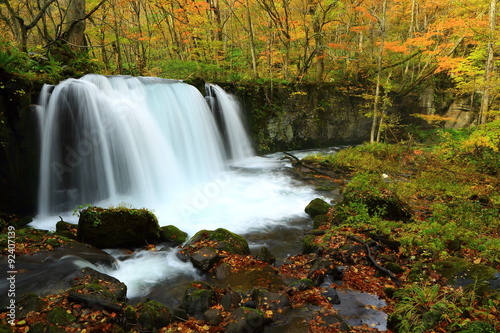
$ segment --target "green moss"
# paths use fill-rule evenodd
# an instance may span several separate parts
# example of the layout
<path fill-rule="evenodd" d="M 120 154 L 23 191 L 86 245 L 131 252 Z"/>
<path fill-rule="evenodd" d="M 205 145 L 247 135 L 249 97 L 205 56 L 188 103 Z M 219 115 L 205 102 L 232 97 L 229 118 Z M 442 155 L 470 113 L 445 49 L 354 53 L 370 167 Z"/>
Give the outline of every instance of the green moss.
<path fill-rule="evenodd" d="M 194 235 L 188 242 L 186 245 L 186 247 L 194 244 L 201 241 L 216 241 L 218 244 L 214 247 L 218 250 L 230 252 L 230 253 L 246 255 L 250 254 L 250 251 L 248 243 L 245 238 L 241 236 L 231 232 L 223 228 L 219 228 L 213 231 L 207 230 L 201 230 Z"/>
<path fill-rule="evenodd" d="M 320 198 L 314 198 L 305 208 L 305 212 L 310 216 L 313 218 L 318 215 L 326 215 L 331 207 L 327 202 Z"/>
<path fill-rule="evenodd" d="M 68 325 L 76 321 L 76 317 L 75 317 L 64 308 L 62 307 L 54 307 L 47 315 L 47 321 L 53 324 L 64 326 Z"/>

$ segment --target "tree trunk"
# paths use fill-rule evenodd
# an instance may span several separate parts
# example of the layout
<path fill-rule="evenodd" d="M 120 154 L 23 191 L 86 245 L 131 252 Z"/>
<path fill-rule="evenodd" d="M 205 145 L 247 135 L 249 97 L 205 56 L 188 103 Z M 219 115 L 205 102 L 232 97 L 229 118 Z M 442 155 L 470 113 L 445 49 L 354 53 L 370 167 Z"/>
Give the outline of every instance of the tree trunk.
<path fill-rule="evenodd" d="M 85 50 L 85 33 L 86 23 L 85 25 L 86 9 L 85 0 L 69 0 L 68 7 L 68 12 L 65 30 L 67 34 L 66 39 L 71 49 L 76 53 L 80 53 Z"/>
<path fill-rule="evenodd" d="M 380 133 L 383 123 L 382 119 L 383 115 L 379 115 L 380 93 L 381 80 L 382 70 L 382 61 L 384 46 L 386 32 L 385 31 L 386 8 L 387 4 L 387 0 L 384 0 L 383 3 L 382 13 L 382 17 L 380 21 L 381 37 L 380 45 L 379 49 L 377 69 L 376 84 L 376 88 L 374 101 L 373 112 L 373 119 L 371 131 L 370 136 L 370 141 L 372 144 L 376 140 L 375 136 L 378 128 L 377 138 L 377 142 L 380 137 Z"/>
<path fill-rule="evenodd" d="M 484 88 L 483 88 L 481 104 L 480 108 L 479 123 L 482 124 L 486 123 L 488 120 L 488 115 L 489 107 L 491 96 L 491 81 L 494 68 L 494 44 L 495 42 L 494 35 L 496 27 L 496 21 L 497 11 L 496 6 L 498 0 L 490 0 L 489 21 L 489 33 L 487 49 L 487 57 L 485 67 Z"/>

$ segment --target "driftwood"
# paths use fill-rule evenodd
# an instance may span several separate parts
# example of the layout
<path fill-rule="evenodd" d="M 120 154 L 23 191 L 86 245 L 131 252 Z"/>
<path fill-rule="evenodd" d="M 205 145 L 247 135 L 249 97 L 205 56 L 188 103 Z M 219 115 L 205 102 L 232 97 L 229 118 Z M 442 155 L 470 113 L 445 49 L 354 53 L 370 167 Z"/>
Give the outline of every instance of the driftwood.
<path fill-rule="evenodd" d="M 303 163 L 300 159 L 292 154 L 286 152 L 282 152 L 287 156 L 284 158 L 287 158 L 291 160 L 293 166 L 301 166 L 306 168 L 318 174 L 331 178 L 335 178 L 334 175 L 330 174 L 329 174 L 318 169 Z"/>
<path fill-rule="evenodd" d="M 367 257 L 374 267 L 384 274 L 388 276 L 392 281 L 396 283 L 397 286 L 401 286 L 402 284 L 400 280 L 389 270 L 379 265 L 371 255 L 371 251 L 369 245 L 357 237 L 353 235 L 348 235 L 347 238 L 359 243 L 365 247 L 366 255 Z"/>

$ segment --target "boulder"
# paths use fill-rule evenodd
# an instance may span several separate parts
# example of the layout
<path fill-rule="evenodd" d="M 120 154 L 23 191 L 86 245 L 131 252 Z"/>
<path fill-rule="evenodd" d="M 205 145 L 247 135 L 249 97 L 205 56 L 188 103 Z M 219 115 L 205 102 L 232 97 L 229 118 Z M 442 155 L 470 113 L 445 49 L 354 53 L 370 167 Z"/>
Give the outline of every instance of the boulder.
<path fill-rule="evenodd" d="M 315 198 L 306 206 L 305 211 L 305 212 L 313 218 L 317 216 L 318 215 L 326 215 L 331 207 L 327 202 L 320 198 Z"/>
<path fill-rule="evenodd" d="M 185 310 L 188 314 L 197 318 L 202 319 L 205 312 L 212 306 L 214 302 L 214 298 L 216 294 L 210 285 L 204 282 L 195 281 L 190 283 L 190 284 L 186 289 L 182 300 L 180 306 L 181 309 Z"/>
<path fill-rule="evenodd" d="M 220 257 L 217 251 L 213 248 L 209 246 L 206 246 L 199 249 L 192 253 L 190 258 L 191 262 L 195 268 L 197 268 L 203 272 L 207 272 L 214 267 L 215 264 L 219 262 Z"/>
<path fill-rule="evenodd" d="M 150 300 L 145 302 L 137 304 L 136 308 L 138 319 L 137 319 L 141 329 L 141 331 L 152 331 L 155 329 L 159 329 L 166 326 L 172 322 L 172 317 L 170 309 L 166 306 L 154 300 Z"/>
<path fill-rule="evenodd" d="M 229 231 L 223 228 L 219 228 L 213 231 L 207 230 L 201 230 L 194 235 L 186 244 L 183 249 L 189 249 L 197 246 L 197 242 L 201 244 L 200 246 L 209 245 L 219 251 L 226 251 L 235 254 L 245 255 L 249 255 L 250 251 L 248 243 L 245 238 Z"/>
<path fill-rule="evenodd" d="M 165 242 L 170 246 L 175 247 L 181 245 L 186 241 L 188 237 L 187 233 L 172 225 L 168 225 L 160 228 L 160 233 L 161 241 Z"/>
<path fill-rule="evenodd" d="M 233 311 L 230 316 L 232 321 L 226 328 L 225 333 L 239 333 L 241 332 L 252 333 L 262 332 L 266 324 L 264 314 L 260 311 L 255 309 L 244 307 L 240 307 Z"/>
<path fill-rule="evenodd" d="M 81 211 L 78 226 L 77 239 L 85 243 L 101 248 L 118 248 L 123 247 L 128 248 L 139 247 L 160 241 L 160 228 L 156 216 L 151 212 L 145 209 L 118 208 L 106 209 L 91 206 Z"/>

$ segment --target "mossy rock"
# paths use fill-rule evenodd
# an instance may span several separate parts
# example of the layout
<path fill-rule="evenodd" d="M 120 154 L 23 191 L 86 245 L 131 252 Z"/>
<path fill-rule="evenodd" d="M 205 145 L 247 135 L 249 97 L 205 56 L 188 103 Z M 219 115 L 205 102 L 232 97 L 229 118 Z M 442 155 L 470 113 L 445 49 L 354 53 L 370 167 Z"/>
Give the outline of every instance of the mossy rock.
<path fill-rule="evenodd" d="M 160 234 L 161 240 L 174 247 L 177 246 L 181 245 L 186 241 L 188 237 L 187 233 L 172 225 L 168 225 L 160 228 Z"/>
<path fill-rule="evenodd" d="M 295 291 L 304 291 L 316 287 L 315 283 L 310 279 L 308 278 L 304 278 L 293 282 L 289 285 L 289 288 Z"/>
<path fill-rule="evenodd" d="M 313 228 L 316 229 L 320 228 L 320 227 L 329 223 L 329 219 L 328 216 L 321 214 L 320 215 L 316 215 L 313 219 Z"/>
<path fill-rule="evenodd" d="M 196 247 L 196 243 L 208 241 L 215 242 L 216 244 L 212 245 L 216 250 L 225 251 L 235 254 L 245 255 L 249 255 L 250 251 L 248 243 L 245 238 L 241 236 L 231 232 L 223 228 L 219 228 L 213 231 L 207 230 L 201 230 L 198 232 L 186 243 L 185 248 L 192 247 Z"/>
<path fill-rule="evenodd" d="M 183 298 L 181 302 L 180 308 L 185 310 L 188 314 L 196 317 L 202 320 L 203 316 L 203 313 L 209 309 L 213 305 L 216 294 L 210 285 L 204 282 L 198 281 L 194 281 L 187 287 Z"/>
<path fill-rule="evenodd" d="M 409 205 L 401 200 L 389 187 L 380 175 L 373 173 L 361 173 L 357 175 L 348 183 L 343 192 L 343 198 L 342 205 L 348 205 L 351 203 L 360 203 L 365 205 L 368 209 L 368 213 L 372 216 L 377 214 L 384 219 L 398 221 L 410 222 L 414 214 Z"/>
<path fill-rule="evenodd" d="M 73 224 L 63 221 L 58 221 L 56 224 L 56 234 L 64 237 L 72 239 L 76 239 L 77 237 L 77 231 L 78 225 Z"/>
<path fill-rule="evenodd" d="M 24 295 L 17 305 L 18 307 L 18 314 L 21 318 L 26 316 L 30 311 L 38 312 L 42 311 L 42 310 L 46 304 L 47 303 L 35 294 L 33 293 L 29 293 Z"/>
<path fill-rule="evenodd" d="M 225 331 L 227 333 L 235 333 L 246 332 L 251 333 L 256 332 L 260 332 L 264 329 L 266 322 L 265 318 L 262 312 L 256 309 L 245 307 L 241 307 L 231 312 L 231 316 L 232 322 L 227 327 Z"/>
<path fill-rule="evenodd" d="M 330 204 L 329 204 L 322 199 L 320 198 L 314 198 L 305 208 L 305 212 L 310 216 L 313 218 L 319 215 L 326 215 L 331 207 Z"/>
<path fill-rule="evenodd" d="M 61 326 L 66 326 L 76 321 L 76 317 L 69 313 L 68 312 L 65 308 L 57 306 L 52 309 L 47 315 L 47 321 L 50 323 Z"/>
<path fill-rule="evenodd" d="M 471 263 L 461 258 L 451 258 L 433 263 L 433 265 L 437 272 L 447 278 L 449 283 L 455 286 L 465 287 L 474 287 L 476 292 L 480 294 L 491 290 L 500 290 L 500 273 L 493 268 L 482 264 L 477 264 Z"/>
<path fill-rule="evenodd" d="M 302 239 L 303 245 L 302 253 L 305 254 L 313 253 L 317 253 L 323 248 L 321 244 L 316 243 L 317 236 L 310 234 L 311 235 L 307 235 Z"/>
<path fill-rule="evenodd" d="M 154 300 L 151 300 L 146 302 L 138 304 L 136 308 L 138 315 L 138 323 L 140 324 L 142 331 L 151 331 L 154 329 L 158 329 L 166 326 L 172 322 L 172 317 L 170 309 L 166 306 Z"/>
<path fill-rule="evenodd" d="M 160 228 L 156 216 L 151 212 L 145 209 L 115 208 L 117 209 L 105 209 L 97 207 L 90 207 L 81 211 L 78 226 L 77 239 L 85 243 L 101 248 L 117 248 L 121 247 L 130 248 L 144 246 L 148 244 L 155 243 L 160 240 Z"/>

